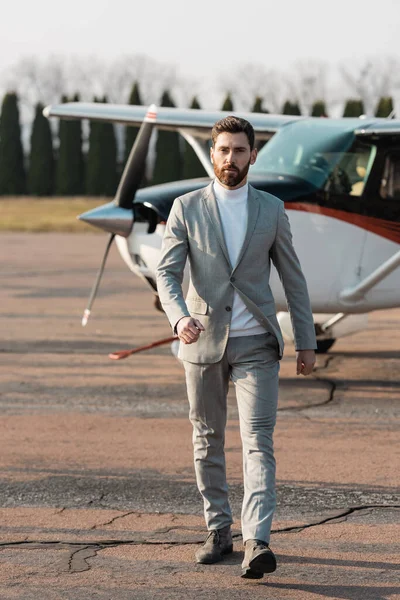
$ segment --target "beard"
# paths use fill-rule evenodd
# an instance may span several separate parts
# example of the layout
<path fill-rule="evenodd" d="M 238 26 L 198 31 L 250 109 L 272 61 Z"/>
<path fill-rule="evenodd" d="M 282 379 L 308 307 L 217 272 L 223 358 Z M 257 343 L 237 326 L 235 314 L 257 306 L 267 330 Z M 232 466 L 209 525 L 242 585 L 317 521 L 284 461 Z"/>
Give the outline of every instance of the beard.
<path fill-rule="evenodd" d="M 240 184 L 247 175 L 249 170 L 250 165 L 250 161 L 240 171 L 237 166 L 232 163 L 223 165 L 223 167 L 219 168 L 214 164 L 214 171 L 215 175 L 220 182 L 224 185 L 230 187 L 235 187 Z M 234 171 L 235 172 L 228 172 L 227 169 Z"/>

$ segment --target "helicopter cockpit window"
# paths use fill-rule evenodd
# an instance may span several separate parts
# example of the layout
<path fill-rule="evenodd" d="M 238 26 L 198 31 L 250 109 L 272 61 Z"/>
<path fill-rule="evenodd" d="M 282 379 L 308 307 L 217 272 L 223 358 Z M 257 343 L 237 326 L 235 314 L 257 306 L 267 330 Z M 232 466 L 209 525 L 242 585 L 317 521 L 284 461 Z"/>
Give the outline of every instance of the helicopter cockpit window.
<path fill-rule="evenodd" d="M 383 199 L 400 199 L 400 153 L 391 154 L 386 157 L 384 169 L 380 189 L 380 194 Z"/>
<path fill-rule="evenodd" d="M 285 176 L 295 177 L 306 181 L 314 187 L 334 194 L 361 195 L 369 174 L 375 154 L 375 148 L 358 142 L 354 140 L 353 126 L 343 130 L 343 125 L 338 122 L 326 120 L 319 122 L 305 120 L 284 126 L 260 152 L 252 171 L 255 175 L 274 174 Z"/>
<path fill-rule="evenodd" d="M 376 147 L 357 143 L 347 152 L 344 152 L 338 159 L 327 180 L 325 187 L 325 191 L 337 194 L 348 194 L 354 196 L 361 196 L 370 172 L 376 153 Z"/>

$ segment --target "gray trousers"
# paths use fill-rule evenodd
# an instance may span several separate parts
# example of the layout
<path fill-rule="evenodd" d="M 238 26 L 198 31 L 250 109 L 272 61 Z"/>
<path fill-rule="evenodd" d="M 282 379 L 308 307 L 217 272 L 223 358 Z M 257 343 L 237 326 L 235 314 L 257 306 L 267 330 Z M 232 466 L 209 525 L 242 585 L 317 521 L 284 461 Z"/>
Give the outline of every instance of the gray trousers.
<path fill-rule="evenodd" d="M 195 364 L 184 361 L 188 397 L 190 408 L 189 417 L 193 427 L 194 458 L 197 484 L 204 501 L 204 511 L 207 529 L 219 529 L 232 523 L 232 515 L 228 499 L 224 448 L 227 413 L 227 395 L 230 378 L 235 385 L 239 416 L 243 455 L 244 494 L 241 519 L 243 540 L 256 539 L 269 542 L 272 519 L 276 503 L 275 488 L 275 462 L 273 450 L 273 434 L 277 410 L 279 361 L 277 340 L 272 334 L 266 334 L 229 338 L 222 361 L 212 364 Z"/>

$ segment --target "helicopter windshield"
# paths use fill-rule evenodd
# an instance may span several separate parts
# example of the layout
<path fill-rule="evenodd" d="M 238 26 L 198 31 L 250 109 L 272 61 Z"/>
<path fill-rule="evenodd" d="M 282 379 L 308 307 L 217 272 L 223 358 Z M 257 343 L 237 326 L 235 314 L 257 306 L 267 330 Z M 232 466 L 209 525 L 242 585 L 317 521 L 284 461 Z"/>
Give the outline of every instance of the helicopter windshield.
<path fill-rule="evenodd" d="M 279 130 L 267 144 L 261 150 L 251 171 L 255 175 L 265 175 L 265 173 L 275 173 L 282 176 L 287 175 L 304 179 L 318 189 L 323 188 L 332 192 L 346 193 L 360 196 L 369 173 L 375 153 L 373 147 L 355 143 L 354 136 L 354 123 L 352 118 L 344 129 L 343 122 L 323 119 L 317 122 L 306 120 L 297 122 L 286 126 Z M 363 168 L 363 177 L 359 176 L 362 169 L 361 164 Z M 353 186 L 360 181 L 359 186 Z"/>

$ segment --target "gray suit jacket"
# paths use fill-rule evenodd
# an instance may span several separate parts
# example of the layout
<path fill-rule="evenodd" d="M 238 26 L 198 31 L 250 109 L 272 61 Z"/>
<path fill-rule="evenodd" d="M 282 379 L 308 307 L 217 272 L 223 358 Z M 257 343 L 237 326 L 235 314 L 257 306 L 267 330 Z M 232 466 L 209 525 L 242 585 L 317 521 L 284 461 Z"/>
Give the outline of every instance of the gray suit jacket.
<path fill-rule="evenodd" d="M 231 265 L 225 242 L 217 204 L 212 183 L 207 187 L 187 194 L 175 200 L 167 222 L 161 257 L 157 269 L 157 286 L 160 300 L 173 329 L 182 317 L 191 316 L 200 320 L 205 328 L 196 343 L 187 345 L 180 343 L 179 358 L 194 363 L 216 363 L 222 358 L 229 336 L 234 290 L 238 292 L 246 306 L 263 327 L 278 339 L 280 358 L 283 353 L 284 342 L 276 316 L 275 304 L 269 284 L 271 258 L 276 268 L 283 284 L 294 329 L 296 349 L 311 349 L 316 348 L 313 320 L 306 282 L 293 246 L 291 233 L 283 202 L 271 194 L 259 191 L 249 185 L 247 233 L 236 266 Z M 183 272 L 188 257 L 190 266 L 190 281 L 188 293 L 185 301 L 182 291 Z"/>

